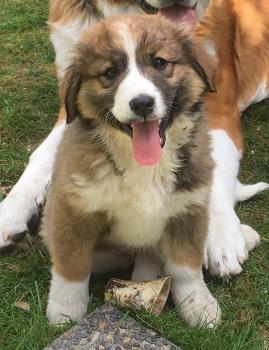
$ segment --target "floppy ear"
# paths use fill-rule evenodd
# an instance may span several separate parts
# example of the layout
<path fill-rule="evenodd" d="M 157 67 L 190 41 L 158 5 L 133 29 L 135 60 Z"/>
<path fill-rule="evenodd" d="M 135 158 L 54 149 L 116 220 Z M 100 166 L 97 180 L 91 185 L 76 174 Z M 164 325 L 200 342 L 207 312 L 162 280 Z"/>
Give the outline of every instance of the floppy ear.
<path fill-rule="evenodd" d="M 192 40 L 191 46 L 187 48 L 189 62 L 194 70 L 198 74 L 205 84 L 206 87 L 209 92 L 216 92 L 215 85 L 215 78 L 217 62 L 205 52 L 204 48 L 194 40 Z"/>
<path fill-rule="evenodd" d="M 76 66 L 72 64 L 67 70 L 65 74 L 63 82 L 60 89 L 61 89 L 60 93 L 62 102 L 64 103 L 67 115 L 67 124 L 72 122 L 79 113 L 79 111 L 77 107 L 77 98 L 81 85 L 81 77 Z"/>

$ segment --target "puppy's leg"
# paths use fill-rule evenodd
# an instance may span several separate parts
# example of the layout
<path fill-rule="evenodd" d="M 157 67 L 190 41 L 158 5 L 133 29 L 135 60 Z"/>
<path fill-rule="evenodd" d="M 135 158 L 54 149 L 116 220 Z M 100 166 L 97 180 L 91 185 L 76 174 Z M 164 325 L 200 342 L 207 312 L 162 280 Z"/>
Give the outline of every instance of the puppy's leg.
<path fill-rule="evenodd" d="M 97 214 L 92 215 L 86 219 L 73 214 L 65 204 L 61 203 L 53 203 L 53 210 L 46 209 L 44 220 L 43 235 L 47 243 L 53 264 L 52 269 L 52 277 L 47 308 L 47 316 L 50 322 L 54 324 L 64 323 L 70 319 L 76 321 L 80 320 L 86 312 L 89 299 L 88 286 L 90 275 L 92 260 L 92 253 L 100 221 L 100 225 L 105 219 Z"/>
<path fill-rule="evenodd" d="M 54 266 L 51 271 L 52 277 L 50 288 L 49 297 L 47 308 L 47 316 L 51 324 L 59 324 L 67 322 L 71 320 L 75 321 L 79 321 L 86 313 L 89 300 L 89 287 L 90 271 L 87 276 L 81 277 L 81 279 L 70 279 L 60 274 Z"/>
<path fill-rule="evenodd" d="M 134 281 L 144 281 L 153 280 L 158 278 L 163 274 L 160 257 L 157 252 L 151 251 L 141 251 L 143 252 L 138 252 L 135 257 L 134 269 L 133 270 L 131 279 Z"/>
<path fill-rule="evenodd" d="M 61 140 L 65 126 L 64 118 L 60 115 L 59 119 L 55 127 L 41 145 L 34 151 L 24 172 L 17 183 L 13 188 L 8 195 L 0 204 L 0 252 L 4 252 L 8 247 L 16 243 L 19 236 L 23 236 L 27 230 L 27 224 L 31 217 L 38 214 L 40 206 L 43 204 L 49 182 L 51 178 L 53 164 L 57 148 Z"/>
<path fill-rule="evenodd" d="M 201 207 L 195 207 L 192 213 L 183 214 L 181 217 L 172 219 L 168 225 L 167 229 L 160 243 L 161 249 L 163 253 L 164 267 L 164 272 L 172 277 L 171 291 L 173 300 L 176 306 L 188 324 L 211 327 L 215 327 L 220 321 L 221 312 L 218 303 L 207 287 L 203 279 L 202 268 L 204 244 L 207 227 L 207 211 Z"/>

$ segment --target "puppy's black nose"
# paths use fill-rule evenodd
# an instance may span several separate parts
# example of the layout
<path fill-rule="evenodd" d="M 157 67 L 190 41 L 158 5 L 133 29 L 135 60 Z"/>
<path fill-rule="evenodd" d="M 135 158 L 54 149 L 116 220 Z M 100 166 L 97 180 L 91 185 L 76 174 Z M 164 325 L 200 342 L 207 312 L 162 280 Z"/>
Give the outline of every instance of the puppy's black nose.
<path fill-rule="evenodd" d="M 132 111 L 137 115 L 145 118 L 146 117 L 151 113 L 153 112 L 153 111 L 155 100 L 154 98 L 148 95 L 145 94 L 141 94 L 136 97 L 132 99 L 129 103 L 129 105 Z"/>

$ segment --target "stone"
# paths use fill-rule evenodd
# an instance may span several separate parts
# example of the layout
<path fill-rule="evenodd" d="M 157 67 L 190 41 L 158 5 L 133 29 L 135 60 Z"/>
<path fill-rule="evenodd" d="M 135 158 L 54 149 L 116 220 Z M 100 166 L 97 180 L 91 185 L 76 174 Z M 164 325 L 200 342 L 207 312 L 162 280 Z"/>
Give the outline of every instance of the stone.
<path fill-rule="evenodd" d="M 50 345 L 42 350 L 102 350 L 106 349 L 113 350 L 133 350 L 137 349 L 148 350 L 180 350 L 180 348 L 155 332 L 146 328 L 129 316 L 126 317 L 126 315 L 114 307 L 108 304 L 104 304 L 93 312 L 85 317 L 79 324 L 73 327 L 57 339 Z"/>

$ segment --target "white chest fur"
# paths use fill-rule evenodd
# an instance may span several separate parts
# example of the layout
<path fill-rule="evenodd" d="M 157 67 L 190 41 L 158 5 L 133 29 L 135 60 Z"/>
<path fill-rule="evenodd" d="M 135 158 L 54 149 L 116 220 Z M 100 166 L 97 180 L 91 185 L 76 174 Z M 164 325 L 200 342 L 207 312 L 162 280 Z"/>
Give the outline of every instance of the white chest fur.
<path fill-rule="evenodd" d="M 85 212 L 106 211 L 113 223 L 110 238 L 116 243 L 120 243 L 129 246 L 136 247 L 151 246 L 157 243 L 163 233 L 168 218 L 175 216 L 187 211 L 189 205 L 205 203 L 207 189 L 203 188 L 191 192 L 187 191 L 174 191 L 174 185 L 175 181 L 172 169 L 177 165 L 170 162 L 164 167 L 142 167 L 136 166 L 129 172 L 127 172 L 121 177 L 110 174 L 102 167 L 102 178 L 94 182 L 84 179 L 77 175 L 72 176 L 78 186 L 81 209 Z"/>

